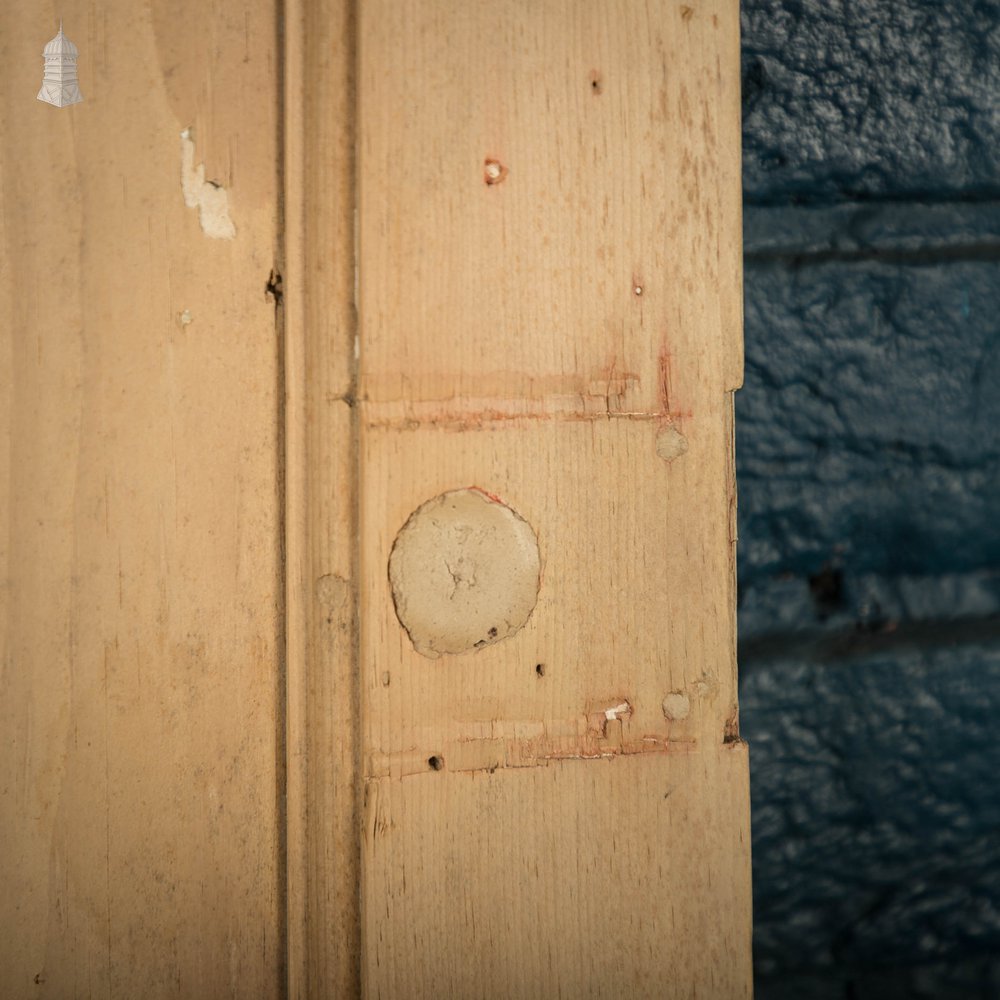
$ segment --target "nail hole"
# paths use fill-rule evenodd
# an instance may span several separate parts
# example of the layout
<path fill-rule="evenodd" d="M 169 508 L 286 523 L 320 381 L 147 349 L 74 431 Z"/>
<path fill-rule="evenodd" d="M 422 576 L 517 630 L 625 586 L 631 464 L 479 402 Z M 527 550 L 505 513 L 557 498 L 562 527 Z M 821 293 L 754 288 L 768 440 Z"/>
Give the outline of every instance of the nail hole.
<path fill-rule="evenodd" d="M 484 161 L 484 180 L 487 185 L 495 185 L 503 182 L 508 173 L 508 169 L 496 159 L 489 158 Z"/>
<path fill-rule="evenodd" d="M 427 763 L 428 763 L 429 768 L 435 771 L 440 771 L 444 765 L 444 761 L 440 756 L 434 755 L 429 758 Z"/>
<path fill-rule="evenodd" d="M 542 662 L 535 665 L 535 672 L 539 677 L 543 677 L 545 674 L 545 666 Z"/>
<path fill-rule="evenodd" d="M 596 70 L 591 72 L 590 83 L 592 91 L 596 96 L 602 93 L 603 87 L 601 76 Z"/>

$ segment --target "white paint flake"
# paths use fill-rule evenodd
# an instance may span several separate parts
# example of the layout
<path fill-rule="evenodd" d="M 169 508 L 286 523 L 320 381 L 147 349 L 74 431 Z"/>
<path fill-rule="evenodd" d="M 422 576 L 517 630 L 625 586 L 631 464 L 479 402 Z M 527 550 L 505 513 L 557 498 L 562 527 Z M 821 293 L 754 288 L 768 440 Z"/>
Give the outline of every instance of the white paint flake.
<path fill-rule="evenodd" d="M 190 208 L 198 208 L 200 225 L 204 233 L 212 239 L 233 239 L 236 234 L 235 226 L 229 216 L 228 195 L 225 189 L 215 182 L 205 180 L 204 164 L 195 165 L 194 158 L 195 147 L 190 128 L 181 131 L 182 151 L 181 180 L 185 204 Z"/>
<path fill-rule="evenodd" d="M 605 710 L 605 718 L 609 721 L 614 721 L 620 718 L 628 719 L 632 713 L 631 705 L 626 701 L 616 706 L 610 707 Z"/>

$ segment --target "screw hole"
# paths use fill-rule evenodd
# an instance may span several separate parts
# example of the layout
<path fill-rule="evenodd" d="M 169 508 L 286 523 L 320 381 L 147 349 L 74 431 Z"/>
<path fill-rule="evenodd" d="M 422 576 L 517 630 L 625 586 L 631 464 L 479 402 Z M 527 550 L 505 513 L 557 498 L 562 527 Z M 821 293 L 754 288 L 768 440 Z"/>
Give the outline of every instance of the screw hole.
<path fill-rule="evenodd" d="M 538 677 L 543 677 L 545 674 L 545 666 L 542 662 L 535 665 L 535 671 Z"/>
<path fill-rule="evenodd" d="M 444 761 L 440 756 L 434 755 L 429 758 L 427 763 L 428 763 L 429 768 L 435 771 L 440 771 L 444 765 Z"/>

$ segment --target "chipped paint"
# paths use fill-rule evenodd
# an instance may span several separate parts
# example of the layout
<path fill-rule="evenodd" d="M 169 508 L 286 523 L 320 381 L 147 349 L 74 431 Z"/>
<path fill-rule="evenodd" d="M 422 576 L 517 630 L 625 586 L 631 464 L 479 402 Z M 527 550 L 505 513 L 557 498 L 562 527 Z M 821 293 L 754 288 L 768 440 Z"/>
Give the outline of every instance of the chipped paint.
<path fill-rule="evenodd" d="M 181 181 L 185 204 L 190 208 L 198 208 L 199 222 L 204 233 L 214 239 L 234 239 L 237 232 L 229 214 L 228 194 L 222 186 L 213 181 L 206 181 L 204 164 L 195 165 L 195 146 L 190 127 L 181 131 Z"/>
<path fill-rule="evenodd" d="M 615 721 L 623 723 L 628 722 L 633 714 L 633 705 L 626 699 L 618 697 L 589 703 L 586 710 L 587 730 L 591 735 L 595 734 L 603 739 L 608 737 L 608 723 Z"/>
<path fill-rule="evenodd" d="M 627 701 L 620 704 L 609 708 L 605 710 L 605 720 L 612 721 L 622 718 L 629 718 L 633 712 L 631 706 Z"/>

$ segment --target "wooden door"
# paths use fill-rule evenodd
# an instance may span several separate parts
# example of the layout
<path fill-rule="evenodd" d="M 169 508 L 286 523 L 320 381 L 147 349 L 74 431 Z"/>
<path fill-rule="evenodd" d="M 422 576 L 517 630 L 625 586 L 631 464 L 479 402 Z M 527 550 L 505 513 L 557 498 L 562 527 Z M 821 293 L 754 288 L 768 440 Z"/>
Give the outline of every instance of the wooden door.
<path fill-rule="evenodd" d="M 283 628 L 280 337 L 267 285 L 278 251 L 280 187 L 278 23 L 275 5 L 110 0 L 106 4 L 7 4 L 0 13 L 2 264 L 0 271 L 0 403 L 4 578 L 0 672 L 0 886 L 0 991 L 7 998 L 281 996 L 283 987 Z M 42 48 L 58 33 L 59 17 L 77 52 L 82 103 L 60 108 L 36 100 L 43 73 Z"/>
<path fill-rule="evenodd" d="M 299 408 L 290 426 L 295 554 L 290 613 L 302 615 L 298 692 L 298 825 L 290 828 L 293 981 L 306 996 L 337 980 L 374 996 L 747 996 L 750 986 L 746 746 L 738 740 L 734 654 L 732 396 L 742 373 L 737 4 L 378 3 L 303 9 L 288 177 L 307 195 L 289 238 L 305 275 L 287 311 Z M 514 535 L 494 549 L 481 543 L 490 505 L 527 526 L 537 543 L 539 567 L 518 560 Z M 393 578 L 392 564 L 420 532 L 429 521 L 429 556 Z M 526 623 L 505 618 L 527 577 L 537 591 Z M 497 622 L 479 621 L 475 593 L 497 603 Z M 329 85 L 310 98 L 310 83 L 326 72 Z"/>
<path fill-rule="evenodd" d="M 732 397 L 741 375 L 738 4 L 729 0 L 679 4 L 300 0 L 242 5 L 117 1 L 59 13 L 78 50 L 83 103 L 60 109 L 34 100 L 56 15 L 12 8 L 4 14 L 4 145 L 2 150 L 4 515 L 7 522 L 0 715 L 8 748 L 0 773 L 1 978 L 15 997 L 368 997 L 749 996 L 751 982 L 747 763 L 736 715 Z"/>

